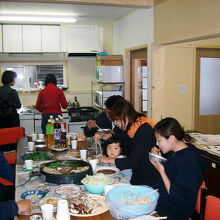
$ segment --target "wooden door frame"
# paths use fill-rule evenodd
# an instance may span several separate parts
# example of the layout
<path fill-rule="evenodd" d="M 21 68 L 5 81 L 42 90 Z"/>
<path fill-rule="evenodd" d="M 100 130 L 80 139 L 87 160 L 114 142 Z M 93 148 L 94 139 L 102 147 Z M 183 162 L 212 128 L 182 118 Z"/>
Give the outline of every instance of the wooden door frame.
<path fill-rule="evenodd" d="M 124 87 L 125 95 L 125 99 L 130 100 L 131 100 L 131 96 L 130 92 L 131 88 L 130 83 L 131 78 L 130 76 L 131 72 L 130 63 L 131 53 L 136 50 L 146 49 L 147 51 L 148 69 L 148 76 L 149 80 L 148 84 L 149 92 L 148 94 L 151 94 L 151 50 L 150 52 L 151 46 L 149 45 L 146 44 L 126 49 L 125 50 L 124 68 L 124 75 L 125 89 Z M 152 114 L 151 103 L 151 95 L 148 95 L 148 115 L 150 118 Z M 134 81 L 133 83 L 135 83 Z"/>

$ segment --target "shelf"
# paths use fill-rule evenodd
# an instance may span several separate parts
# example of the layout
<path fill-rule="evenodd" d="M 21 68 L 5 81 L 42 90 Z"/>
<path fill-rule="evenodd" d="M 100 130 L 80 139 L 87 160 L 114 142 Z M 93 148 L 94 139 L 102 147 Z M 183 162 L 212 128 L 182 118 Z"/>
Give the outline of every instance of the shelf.
<path fill-rule="evenodd" d="M 123 56 L 121 55 L 97 55 L 96 58 L 97 61 L 111 61 L 115 60 L 115 61 L 119 60 L 123 60 Z"/>
<path fill-rule="evenodd" d="M 96 81 L 92 81 L 92 84 L 95 85 L 95 84 L 102 85 L 122 85 L 125 83 L 123 82 L 106 82 Z"/>

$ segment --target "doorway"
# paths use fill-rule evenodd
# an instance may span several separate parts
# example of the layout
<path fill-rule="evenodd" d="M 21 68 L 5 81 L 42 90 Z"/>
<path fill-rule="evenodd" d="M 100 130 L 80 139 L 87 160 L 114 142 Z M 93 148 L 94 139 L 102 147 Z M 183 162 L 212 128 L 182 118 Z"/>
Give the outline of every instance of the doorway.
<path fill-rule="evenodd" d="M 195 130 L 203 133 L 216 134 L 220 134 L 220 89 L 219 85 L 220 79 L 220 49 L 214 48 L 196 48 L 196 65 L 195 102 L 195 115 L 194 120 Z"/>
<path fill-rule="evenodd" d="M 147 70 L 147 46 L 136 49 L 132 49 L 127 51 L 126 54 L 127 65 L 127 69 L 126 73 L 127 73 L 125 84 L 127 84 L 126 94 L 126 98 L 130 100 L 130 101 L 138 112 L 142 112 L 146 113 L 147 111 L 147 96 L 148 98 L 147 91 L 147 75 L 148 77 Z"/>

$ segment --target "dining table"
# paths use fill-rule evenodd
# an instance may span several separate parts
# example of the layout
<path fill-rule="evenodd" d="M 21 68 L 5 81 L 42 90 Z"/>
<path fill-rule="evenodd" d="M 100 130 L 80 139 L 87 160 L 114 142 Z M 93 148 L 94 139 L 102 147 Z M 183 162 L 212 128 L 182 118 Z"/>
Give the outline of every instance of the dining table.
<path fill-rule="evenodd" d="M 21 155 L 25 154 L 28 150 L 28 140 L 25 136 L 25 138 L 21 138 L 18 140 L 17 149 L 17 154 L 16 175 L 16 181 L 15 186 L 16 184 L 15 197 L 15 201 L 17 201 L 21 200 L 21 193 L 28 190 L 39 189 L 39 187 L 43 187 L 43 188 L 48 190 L 49 191 L 48 196 L 53 196 L 54 191 L 57 186 L 56 184 L 47 184 L 43 183 L 40 180 L 39 176 L 34 177 L 30 179 L 29 178 L 29 173 L 24 171 L 23 165 L 24 161 L 21 159 Z M 103 213 L 98 215 L 83 217 L 75 216 L 71 216 L 71 220 L 73 219 L 84 220 L 116 220 L 111 215 L 109 211 L 107 211 Z M 30 214 L 25 215 L 23 214 L 19 214 L 18 216 L 19 220 L 29 220 L 30 216 L 35 215 L 41 215 L 41 211 L 39 206 L 37 203 L 34 209 L 34 211 Z M 66 152 L 53 152 L 54 158 L 52 159 L 56 159 L 60 157 L 65 157 L 68 151 Z M 51 150 L 47 148 L 46 152 L 47 151 L 51 152 Z M 153 216 L 158 216 L 157 214 L 153 214 Z M 81 186 L 83 190 L 84 190 L 84 186 Z M 78 148 L 82 149 L 82 146 Z M 54 212 L 54 216 L 55 218 L 55 214 Z"/>

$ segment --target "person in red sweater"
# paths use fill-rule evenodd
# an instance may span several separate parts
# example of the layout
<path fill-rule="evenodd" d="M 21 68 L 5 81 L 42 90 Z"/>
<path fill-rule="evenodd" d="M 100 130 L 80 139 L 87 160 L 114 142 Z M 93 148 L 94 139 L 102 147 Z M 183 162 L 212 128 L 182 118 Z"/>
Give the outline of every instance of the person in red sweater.
<path fill-rule="evenodd" d="M 68 104 L 64 95 L 63 91 L 57 87 L 57 82 L 56 78 L 53 74 L 49 74 L 46 76 L 45 83 L 45 88 L 39 92 L 39 93 L 36 104 L 36 108 L 41 112 L 42 112 L 42 124 L 41 122 L 42 133 L 46 134 L 46 125 L 51 114 L 52 116 L 53 114 L 53 118 L 59 117 L 57 116 L 62 114 L 61 109 L 61 108 L 66 109 Z"/>

